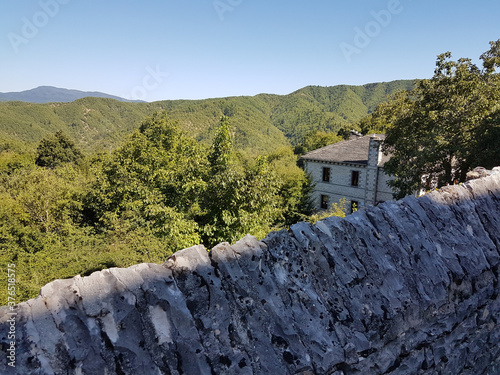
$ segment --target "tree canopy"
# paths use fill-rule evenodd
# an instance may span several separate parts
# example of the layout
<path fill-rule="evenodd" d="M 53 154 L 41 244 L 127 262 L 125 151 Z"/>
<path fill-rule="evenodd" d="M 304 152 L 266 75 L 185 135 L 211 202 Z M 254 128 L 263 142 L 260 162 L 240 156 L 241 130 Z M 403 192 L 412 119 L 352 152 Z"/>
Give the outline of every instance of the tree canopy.
<path fill-rule="evenodd" d="M 75 145 L 75 144 L 63 131 L 59 130 L 53 135 L 42 139 L 37 147 L 36 154 L 35 164 L 42 167 L 53 168 L 65 163 L 78 163 L 84 158 L 81 152 Z"/>
<path fill-rule="evenodd" d="M 273 155 L 271 162 L 265 154 L 253 159 L 245 159 L 234 149 L 234 131 L 227 116 L 222 116 L 216 129 L 212 145 L 208 147 L 192 138 L 181 130 L 178 123 L 170 119 L 166 112 L 160 112 L 146 119 L 124 145 L 95 165 L 95 183 L 86 198 L 85 210 L 89 222 L 102 230 L 113 231 L 122 227 L 132 230 L 146 228 L 166 244 L 166 252 L 172 252 L 202 242 L 209 248 L 223 241 L 234 242 L 249 233 L 262 238 L 275 226 L 288 225 L 292 219 L 309 212 L 306 204 L 309 182 L 303 171 L 295 167 L 296 159 L 290 148 L 289 154 Z M 271 163 L 281 165 L 280 169 L 272 167 Z M 286 192 L 285 198 L 279 195 Z"/>
<path fill-rule="evenodd" d="M 434 76 L 430 79 L 420 81 L 414 90 L 397 94 L 390 102 L 380 105 L 364 127 L 386 131 L 387 136 L 384 143 L 384 151 L 392 155 L 392 159 L 385 164 L 385 171 L 396 177 L 393 183 L 396 199 L 422 189 L 465 181 L 466 173 L 476 166 L 492 167 L 499 164 L 500 134 L 499 128 L 500 110 L 500 78 L 495 69 L 500 67 L 500 41 L 491 42 L 491 48 L 481 56 L 482 69 L 466 57 L 454 61 L 450 52 L 438 55 Z"/>
<path fill-rule="evenodd" d="M 193 212 L 196 208 L 199 194 L 204 188 L 204 175 L 206 167 L 203 150 L 200 144 L 180 131 L 178 125 L 163 113 L 157 113 L 142 122 L 138 130 L 131 135 L 126 143 L 95 168 L 97 178 L 87 199 L 86 206 L 92 220 L 102 228 L 112 230 L 124 226 L 130 230 L 146 228 L 152 233 L 166 242 L 166 251 L 173 251 L 199 243 L 200 239 L 197 233 L 197 224 L 192 220 Z"/>
<path fill-rule="evenodd" d="M 210 145 L 195 139 L 182 130 L 178 122 L 165 112 L 158 112 L 146 118 L 121 146 L 112 151 L 88 156 L 86 163 L 77 163 L 72 141 L 62 133 L 57 133 L 41 142 L 37 150 L 9 141 L 0 141 L 0 236 L 0 266 L 15 262 L 20 270 L 17 281 L 19 298 L 24 299 L 35 297 L 41 286 L 54 279 L 84 275 L 108 267 L 124 267 L 143 262 L 162 262 L 175 251 L 200 243 L 210 248 L 222 241 L 233 243 L 249 233 L 261 238 L 274 229 L 285 228 L 310 214 L 309 196 L 311 185 L 303 170 L 296 166 L 297 158 L 290 146 L 281 146 L 269 154 L 258 154 L 255 158 L 240 152 L 235 141 L 236 128 L 225 115 L 214 128 Z M 35 155 L 46 161 L 40 166 L 35 164 Z M 1 283 L 5 276 L 0 275 Z"/>

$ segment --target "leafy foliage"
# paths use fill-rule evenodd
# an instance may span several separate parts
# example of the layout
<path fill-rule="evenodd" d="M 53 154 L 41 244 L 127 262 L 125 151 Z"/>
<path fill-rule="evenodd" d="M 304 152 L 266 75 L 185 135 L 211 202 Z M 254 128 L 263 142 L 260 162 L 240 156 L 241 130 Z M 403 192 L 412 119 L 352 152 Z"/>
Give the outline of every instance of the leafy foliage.
<path fill-rule="evenodd" d="M 349 86 L 345 85 L 329 87 L 309 86 L 283 97 L 281 101 L 273 108 L 272 122 L 279 129 L 291 140 L 292 144 L 296 145 L 303 141 L 305 135 L 318 130 L 323 132 L 334 133 L 356 123 L 374 110 L 377 104 L 386 101 L 388 96 L 397 92 L 413 89 L 414 81 L 394 81 L 387 83 L 377 83 L 360 86 Z"/>
<path fill-rule="evenodd" d="M 279 217 L 279 204 L 278 189 L 280 182 L 264 156 L 259 157 L 253 166 L 241 160 L 241 156 L 236 153 L 233 147 L 233 139 L 230 125 L 227 117 L 223 116 L 218 127 L 212 146 L 208 155 L 209 164 L 207 186 L 202 204 L 203 213 L 199 219 L 203 241 L 209 248 L 222 241 L 234 242 L 248 233 L 262 237 L 270 230 L 271 226 Z"/>
<path fill-rule="evenodd" d="M 118 228 L 127 228 L 127 230 L 136 230 L 147 227 L 151 233 L 166 243 L 165 254 L 169 254 L 176 250 L 196 244 L 201 240 L 196 233 L 197 225 L 191 220 L 197 208 L 197 199 L 204 187 L 203 175 L 206 168 L 206 161 L 203 156 L 202 146 L 182 133 L 175 122 L 171 121 L 163 114 L 156 114 L 152 117 L 146 119 L 123 146 L 115 151 L 110 157 L 97 165 L 96 172 L 97 177 L 87 200 L 87 212 L 94 222 L 106 229 L 112 231 Z"/>
<path fill-rule="evenodd" d="M 332 216 L 344 218 L 347 214 L 348 210 L 348 204 L 345 198 L 343 198 L 338 201 L 340 202 L 332 203 L 328 210 L 327 210 L 314 214 L 309 217 L 307 221 L 308 221 L 314 224 L 318 221 L 325 219 Z M 357 211 L 355 207 L 353 211 Z"/>
<path fill-rule="evenodd" d="M 491 167 L 500 163 L 498 150 L 500 145 L 498 122 L 500 107 L 500 75 L 494 71 L 499 67 L 500 41 L 491 43 L 491 49 L 481 56 L 483 63 L 483 69 L 478 68 L 470 59 L 462 58 L 453 62 L 449 52 L 438 56 L 434 77 L 429 80 L 422 80 L 412 92 L 398 94 L 390 103 L 381 105 L 371 118 L 380 122 L 375 128 L 384 122 L 387 135 L 383 149 L 394 156 L 385 165 L 386 171 L 397 178 L 393 183 L 397 191 L 396 198 L 409 194 L 423 188 L 465 181 L 466 173 L 475 166 L 480 165 Z"/>
<path fill-rule="evenodd" d="M 57 131 L 53 136 L 42 139 L 36 150 L 36 155 L 35 164 L 41 167 L 55 168 L 55 167 L 65 163 L 75 163 L 77 164 L 83 160 L 83 154 L 76 147 L 73 141 L 72 141 L 61 131 Z"/>
<path fill-rule="evenodd" d="M 223 241 L 234 242 L 248 233 L 258 236 L 266 235 L 276 223 L 288 223 L 294 211 L 300 211 L 303 189 L 292 191 L 297 184 L 304 185 L 304 181 L 285 180 L 285 175 L 281 176 L 272 168 L 266 156 L 260 156 L 254 161 L 245 159 L 233 147 L 233 130 L 227 117 L 222 116 L 210 149 L 181 132 L 178 123 L 170 119 L 164 111 L 147 119 L 125 144 L 95 166 L 96 178 L 92 189 L 87 198 L 86 211 L 91 223 L 109 231 L 122 227 L 131 229 L 146 228 L 154 235 L 166 243 L 165 254 L 202 242 L 209 247 Z M 303 176 L 303 171 L 295 168 L 296 156 L 285 160 L 284 170 L 291 168 Z M 287 190 L 291 194 L 283 200 L 278 194 Z"/>
<path fill-rule="evenodd" d="M 311 176 L 305 174 L 303 169 L 297 166 L 297 155 L 295 155 L 291 147 L 282 147 L 267 156 L 271 169 L 277 176 L 277 178 L 281 183 L 278 194 L 280 201 L 282 220 L 283 224 L 287 227 L 299 221 L 307 220 L 310 215 L 312 215 L 315 209 L 314 203 L 311 197 L 314 186 Z"/>

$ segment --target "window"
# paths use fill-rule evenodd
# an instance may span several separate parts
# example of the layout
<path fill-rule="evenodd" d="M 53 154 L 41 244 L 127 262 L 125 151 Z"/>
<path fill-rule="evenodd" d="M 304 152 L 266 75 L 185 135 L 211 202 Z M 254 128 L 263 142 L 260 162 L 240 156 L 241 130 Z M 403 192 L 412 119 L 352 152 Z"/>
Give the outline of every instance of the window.
<path fill-rule="evenodd" d="M 322 177 L 322 181 L 325 182 L 329 182 L 330 180 L 330 168 L 324 167 L 323 166 Z"/>
<path fill-rule="evenodd" d="M 321 195 L 321 209 L 328 209 L 328 200 L 329 200 L 327 195 Z"/>
<path fill-rule="evenodd" d="M 354 212 L 358 210 L 359 206 L 359 202 L 357 201 L 351 201 L 350 213 L 352 214 Z"/>
<path fill-rule="evenodd" d="M 359 184 L 359 171 L 352 171 L 351 178 L 351 186 L 356 186 L 356 188 Z"/>

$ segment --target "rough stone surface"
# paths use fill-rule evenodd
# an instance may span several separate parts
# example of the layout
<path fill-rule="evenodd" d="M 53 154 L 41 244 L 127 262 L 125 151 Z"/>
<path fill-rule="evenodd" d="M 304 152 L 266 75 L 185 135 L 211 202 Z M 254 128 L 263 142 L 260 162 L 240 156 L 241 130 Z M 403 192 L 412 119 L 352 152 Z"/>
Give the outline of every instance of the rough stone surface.
<path fill-rule="evenodd" d="M 475 179 L 481 178 L 500 173 L 500 167 L 496 167 L 491 170 L 487 170 L 486 168 L 482 167 L 476 167 L 475 169 L 467 173 L 466 177 L 467 181 Z"/>
<path fill-rule="evenodd" d="M 500 173 L 459 185 L 447 187 L 418 199 L 412 197 L 359 211 L 345 219 L 329 218 L 316 224 L 298 223 L 288 231 L 274 232 L 260 242 L 249 236 L 232 246 L 220 244 L 209 253 L 200 245 L 175 253 L 164 265 L 141 264 L 125 269 L 111 269 L 68 280 L 57 280 L 43 287 L 38 298 L 19 304 L 16 309 L 16 369 L 9 367 L 5 353 L 8 349 L 9 308 L 0 309 L 1 374 L 309 374 L 471 374 L 500 374 Z"/>

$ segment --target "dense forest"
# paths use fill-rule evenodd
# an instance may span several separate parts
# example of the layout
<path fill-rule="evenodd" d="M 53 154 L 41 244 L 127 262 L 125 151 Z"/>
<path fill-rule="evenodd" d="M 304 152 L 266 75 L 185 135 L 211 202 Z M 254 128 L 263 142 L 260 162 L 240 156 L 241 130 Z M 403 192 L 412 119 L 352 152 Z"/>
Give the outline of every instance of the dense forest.
<path fill-rule="evenodd" d="M 306 87 L 288 95 L 259 94 L 253 97 L 234 97 L 213 99 L 161 101 L 152 103 L 128 103 L 102 98 L 86 98 L 67 103 L 36 104 L 21 102 L 0 102 L 0 139 L 33 143 L 62 129 L 76 144 L 84 152 L 106 151 L 117 148 L 144 118 L 155 112 L 167 110 L 171 119 L 178 120 L 181 128 L 197 139 L 209 144 L 214 135 L 214 130 L 223 114 L 230 119 L 235 132 L 235 147 L 241 152 L 246 152 L 254 155 L 272 151 L 278 146 L 296 145 L 301 142 L 304 135 L 313 130 L 336 132 L 344 127 L 349 128 L 375 109 L 378 104 L 386 100 L 387 96 L 402 90 L 410 90 L 414 85 L 414 81 L 395 81 L 387 83 L 377 83 L 360 86 Z"/>
<path fill-rule="evenodd" d="M 16 263 L 18 298 L 24 300 L 36 296 L 41 286 L 54 279 L 85 275 L 107 267 L 125 267 L 142 262 L 162 262 L 175 251 L 200 243 L 209 248 L 222 241 L 234 242 L 249 233 L 261 238 L 271 231 L 285 228 L 300 220 L 316 220 L 320 218 L 312 212 L 309 196 L 312 186 L 304 171 L 297 166 L 298 154 L 342 139 L 337 133 L 353 127 L 391 93 L 410 88 L 414 83 L 407 81 L 363 86 L 308 87 L 286 96 L 269 95 L 188 101 L 168 101 L 152 103 L 126 103 L 104 98 L 87 98 L 68 103 L 35 104 L 20 102 L 0 103 L 0 264 Z M 342 216 L 341 205 L 333 208 Z"/>
<path fill-rule="evenodd" d="M 2 264 L 14 263 L 19 271 L 17 275 L 18 297 L 24 299 L 35 296 L 41 286 L 53 279 L 84 275 L 103 268 L 115 266 L 125 267 L 139 262 L 162 262 L 177 250 L 201 243 L 209 248 L 222 241 L 234 242 L 248 233 L 263 237 L 271 230 L 285 227 L 311 213 L 307 192 L 311 183 L 296 165 L 296 158 L 290 146 L 278 148 L 272 153 L 254 158 L 246 158 L 233 147 L 233 128 L 224 116 L 216 127 L 212 144 L 208 146 L 191 137 L 163 111 L 145 119 L 135 131 L 114 151 L 85 156 L 62 130 L 43 138 L 33 152 L 16 143 L 4 142 L 0 158 L 0 240 Z"/>

